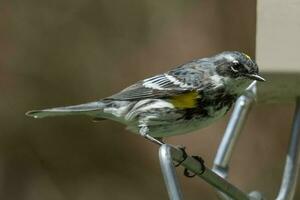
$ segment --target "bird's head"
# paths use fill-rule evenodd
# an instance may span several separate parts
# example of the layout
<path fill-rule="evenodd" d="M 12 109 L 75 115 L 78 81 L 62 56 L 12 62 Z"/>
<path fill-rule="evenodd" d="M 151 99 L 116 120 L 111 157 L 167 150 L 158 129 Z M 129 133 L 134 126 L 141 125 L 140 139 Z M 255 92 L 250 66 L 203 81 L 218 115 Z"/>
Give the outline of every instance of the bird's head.
<path fill-rule="evenodd" d="M 224 77 L 228 77 L 232 79 L 239 80 L 249 80 L 264 81 L 266 80 L 259 75 L 259 70 L 257 64 L 247 55 L 243 53 L 236 51 L 227 51 L 219 54 L 215 56 L 215 63 L 217 74 Z"/>

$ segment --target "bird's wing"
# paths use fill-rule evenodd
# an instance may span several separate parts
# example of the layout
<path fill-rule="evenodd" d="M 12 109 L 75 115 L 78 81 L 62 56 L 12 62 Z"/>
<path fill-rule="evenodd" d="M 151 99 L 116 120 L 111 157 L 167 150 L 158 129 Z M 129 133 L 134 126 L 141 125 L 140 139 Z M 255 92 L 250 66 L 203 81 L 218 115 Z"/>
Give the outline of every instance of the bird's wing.
<path fill-rule="evenodd" d="M 120 92 L 105 99 L 122 100 L 140 100 L 146 98 L 166 98 L 197 90 L 201 90 L 202 83 L 206 77 L 205 76 L 203 71 L 186 69 L 187 63 L 177 68 L 166 73 L 151 77 L 144 80 L 136 83 L 126 88 Z"/>
<path fill-rule="evenodd" d="M 139 100 L 147 98 L 165 98 L 189 91 L 189 88 L 184 88 L 177 84 L 173 81 L 169 79 L 167 74 L 161 74 L 138 82 L 126 88 L 120 92 L 111 96 L 106 98 L 107 99 L 122 100 Z"/>

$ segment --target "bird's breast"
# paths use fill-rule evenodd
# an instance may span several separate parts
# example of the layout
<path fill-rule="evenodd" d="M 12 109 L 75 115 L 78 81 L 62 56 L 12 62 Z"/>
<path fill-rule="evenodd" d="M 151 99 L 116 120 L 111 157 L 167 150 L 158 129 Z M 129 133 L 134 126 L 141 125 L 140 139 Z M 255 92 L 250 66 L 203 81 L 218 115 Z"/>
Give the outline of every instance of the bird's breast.
<path fill-rule="evenodd" d="M 232 95 L 227 93 L 214 93 L 216 94 L 206 95 L 202 95 L 202 98 L 197 98 L 197 102 L 196 106 L 192 108 L 188 108 L 184 109 L 184 115 L 183 115 L 186 120 L 189 120 L 195 118 L 213 118 L 220 115 L 224 115 L 231 107 L 237 98 L 236 95 Z"/>

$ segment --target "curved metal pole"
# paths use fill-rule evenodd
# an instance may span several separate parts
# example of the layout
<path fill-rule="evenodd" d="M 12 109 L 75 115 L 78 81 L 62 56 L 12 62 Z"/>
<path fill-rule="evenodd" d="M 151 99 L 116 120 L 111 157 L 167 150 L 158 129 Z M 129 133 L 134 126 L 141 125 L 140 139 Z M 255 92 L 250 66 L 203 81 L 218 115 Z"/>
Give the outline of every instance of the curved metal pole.
<path fill-rule="evenodd" d="M 175 168 L 173 164 L 173 160 L 171 154 L 171 149 L 170 147 L 166 145 L 162 145 L 159 150 L 159 155 L 160 163 L 164 179 L 170 199 L 173 200 L 181 200 L 184 198 L 183 197 L 179 183 L 178 178 L 177 179 Z"/>
<path fill-rule="evenodd" d="M 289 148 L 288 153 L 286 158 L 286 162 L 284 170 L 283 177 L 279 193 L 276 199 L 277 200 L 292 200 L 294 196 L 296 187 L 298 174 L 300 165 L 300 157 L 299 159 L 300 153 L 300 97 L 298 97 L 296 101 L 296 107 L 293 124 L 292 132 L 290 140 Z"/>
<path fill-rule="evenodd" d="M 245 93 L 245 94 L 238 98 L 232 113 L 231 117 L 227 126 L 222 140 L 219 146 L 214 162 L 213 170 L 217 173 L 224 178 L 227 178 L 228 172 L 228 168 L 231 156 L 235 145 L 245 123 L 248 114 L 250 110 L 251 106 L 255 100 L 256 96 L 256 85 L 255 80 L 248 88 Z"/>
<path fill-rule="evenodd" d="M 246 121 L 248 114 L 253 103 L 255 102 L 257 93 L 256 88 L 256 81 L 253 81 L 242 96 L 238 98 L 232 113 L 231 117 L 227 126 L 222 140 L 220 144 L 214 161 L 213 170 L 215 172 L 222 177 L 226 179 L 228 177 L 228 173 L 229 163 L 232 156 L 233 150 L 237 142 L 239 135 L 240 135 Z M 263 199 L 262 195 L 257 191 L 250 193 L 253 199 Z M 220 199 L 227 200 L 232 199 L 222 192 L 218 191 L 218 195 Z"/>
<path fill-rule="evenodd" d="M 190 156 L 186 156 L 188 157 L 180 164 L 213 186 L 220 191 L 227 195 L 233 199 L 238 200 L 247 200 L 254 199 L 249 196 L 241 191 L 236 187 L 214 172 L 208 168 L 203 171 L 202 165 L 194 158 Z M 183 152 L 180 150 L 167 144 L 163 144 L 160 148 L 159 154 L 160 158 L 161 166 L 164 177 L 165 183 L 171 200 L 176 199 L 182 199 L 182 195 L 181 192 L 173 165 L 173 160 L 179 162 L 184 159 Z"/>

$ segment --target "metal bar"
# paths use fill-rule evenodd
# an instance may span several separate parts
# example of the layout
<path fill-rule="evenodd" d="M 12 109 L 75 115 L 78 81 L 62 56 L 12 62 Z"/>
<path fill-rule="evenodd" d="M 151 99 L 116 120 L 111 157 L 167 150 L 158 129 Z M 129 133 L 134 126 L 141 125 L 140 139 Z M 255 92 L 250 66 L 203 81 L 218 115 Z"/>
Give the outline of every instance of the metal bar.
<path fill-rule="evenodd" d="M 289 148 L 287 156 L 281 185 L 279 193 L 276 199 L 277 200 L 292 200 L 294 196 L 297 182 L 298 173 L 300 165 L 300 157 L 299 159 L 300 153 L 300 98 L 299 96 L 296 100 L 296 106 L 294 118 L 292 131 L 290 141 Z"/>
<path fill-rule="evenodd" d="M 238 99 L 235 105 L 234 109 L 226 129 L 222 140 L 220 144 L 214 161 L 213 170 L 215 172 L 222 177 L 226 179 L 228 176 L 229 163 L 232 156 L 233 150 L 235 146 L 243 128 L 249 112 L 251 107 L 256 99 L 256 80 L 246 89 L 246 92 L 240 97 Z M 262 195 L 257 191 L 250 193 L 253 199 L 263 199 Z M 228 200 L 232 199 L 222 192 L 218 191 L 218 195 L 220 199 L 224 200 Z"/>
<path fill-rule="evenodd" d="M 166 145 L 162 145 L 159 150 L 159 155 L 160 163 L 164 179 L 167 189 L 169 197 L 172 200 L 181 200 L 184 198 L 183 197 L 179 183 L 178 179 L 176 175 L 175 166 L 174 168 L 173 161 L 171 155 L 171 149 Z"/>
<path fill-rule="evenodd" d="M 236 103 L 232 114 L 226 129 L 222 140 L 219 146 L 214 162 L 213 170 L 223 178 L 227 178 L 228 174 L 228 167 L 230 159 L 232 155 L 233 150 L 238 138 L 245 123 L 248 114 L 250 110 L 251 106 L 255 100 L 256 96 L 256 81 L 254 81 L 248 88 L 245 93 L 245 94 L 238 98 Z"/>
<path fill-rule="evenodd" d="M 200 177 L 223 193 L 236 200 L 247 200 L 251 199 L 249 196 L 241 191 L 236 187 L 218 175 L 208 168 L 207 167 L 203 173 L 201 165 L 198 160 L 190 156 L 189 156 L 180 164 Z M 170 199 L 175 199 L 175 197 L 182 198 L 180 188 L 179 188 L 177 179 L 174 171 L 170 171 L 170 169 L 175 169 L 170 166 L 173 165 L 172 160 L 179 162 L 184 159 L 183 152 L 176 148 L 167 144 L 165 144 L 160 147 L 160 154 L 159 152 L 160 157 L 161 165 L 168 191 Z M 177 196 L 173 196 L 175 193 Z"/>

